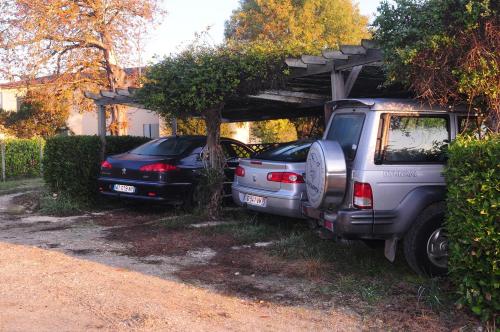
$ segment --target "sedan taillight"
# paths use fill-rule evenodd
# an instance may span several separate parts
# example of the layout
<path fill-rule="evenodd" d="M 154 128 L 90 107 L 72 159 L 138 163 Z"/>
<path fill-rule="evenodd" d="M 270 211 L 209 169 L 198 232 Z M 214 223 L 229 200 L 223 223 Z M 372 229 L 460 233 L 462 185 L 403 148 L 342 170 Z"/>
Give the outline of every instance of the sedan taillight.
<path fill-rule="evenodd" d="M 362 209 L 373 209 L 373 198 L 372 189 L 369 183 L 365 183 L 355 182 L 354 184 L 353 199 L 353 203 L 354 207 Z"/>
<path fill-rule="evenodd" d="M 243 167 L 239 166 L 237 166 L 237 168 L 235 170 L 235 175 L 240 177 L 244 177 L 245 175 L 245 169 Z"/>
<path fill-rule="evenodd" d="M 178 169 L 178 167 L 174 165 L 163 163 L 155 163 L 153 164 L 152 164 L 141 166 L 139 170 L 142 172 L 166 172 L 173 171 Z"/>
<path fill-rule="evenodd" d="M 290 172 L 272 172 L 267 174 L 267 180 L 272 182 L 289 183 L 304 183 L 304 179 L 302 175 L 296 173 Z"/>
<path fill-rule="evenodd" d="M 101 165 L 101 169 L 112 169 L 112 164 L 110 163 L 106 160 L 102 162 Z"/>

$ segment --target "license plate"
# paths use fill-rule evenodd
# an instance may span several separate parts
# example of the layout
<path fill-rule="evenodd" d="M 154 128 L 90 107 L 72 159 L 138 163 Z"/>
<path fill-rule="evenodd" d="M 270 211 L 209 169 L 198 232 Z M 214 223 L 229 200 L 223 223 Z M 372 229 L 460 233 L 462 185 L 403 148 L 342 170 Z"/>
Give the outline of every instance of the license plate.
<path fill-rule="evenodd" d="M 266 205 L 266 198 L 252 195 L 246 195 L 245 200 L 246 203 L 252 205 L 256 206 L 265 207 Z"/>
<path fill-rule="evenodd" d="M 118 192 L 131 193 L 135 193 L 135 187 L 133 186 L 129 186 L 125 185 L 115 184 L 113 188 L 114 188 L 114 190 Z"/>

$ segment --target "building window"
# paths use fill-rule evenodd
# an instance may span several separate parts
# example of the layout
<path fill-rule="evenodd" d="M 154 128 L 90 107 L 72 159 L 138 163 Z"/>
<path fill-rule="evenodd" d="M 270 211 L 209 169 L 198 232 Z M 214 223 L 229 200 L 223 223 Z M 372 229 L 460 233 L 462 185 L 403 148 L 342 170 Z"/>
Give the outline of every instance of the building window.
<path fill-rule="evenodd" d="M 157 138 L 160 136 L 159 133 L 159 124 L 143 124 L 143 135 L 144 137 L 153 138 Z"/>

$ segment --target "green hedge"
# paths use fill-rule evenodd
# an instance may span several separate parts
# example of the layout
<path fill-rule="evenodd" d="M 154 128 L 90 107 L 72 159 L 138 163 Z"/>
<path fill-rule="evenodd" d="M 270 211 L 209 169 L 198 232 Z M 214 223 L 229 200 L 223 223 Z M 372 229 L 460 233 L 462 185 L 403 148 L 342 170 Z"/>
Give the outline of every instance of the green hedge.
<path fill-rule="evenodd" d="M 43 149 L 44 141 L 41 139 L 35 138 L 33 139 L 10 139 L 0 142 L 0 144 L 5 144 L 5 171 L 7 179 L 33 177 L 41 176 L 41 149 Z"/>
<path fill-rule="evenodd" d="M 46 144 L 44 156 L 44 180 L 53 192 L 62 193 L 66 194 L 73 198 L 84 202 L 88 202 L 95 199 L 97 192 L 97 179 L 100 168 L 100 161 L 101 142 L 98 136 L 61 136 L 48 139 Z M 149 140 L 150 139 L 140 137 L 120 136 L 120 137 L 107 137 L 107 154 L 116 154 L 125 152 Z"/>
<path fill-rule="evenodd" d="M 470 137 L 460 137 L 449 147 L 449 159 L 446 175 L 448 190 L 447 202 L 448 206 L 447 229 L 450 243 L 449 254 L 449 266 L 451 278 L 456 284 L 463 303 L 470 307 L 473 312 L 480 316 L 485 320 L 492 319 L 499 323 L 500 301 L 500 216 L 498 207 L 500 203 L 500 135 L 496 134 L 480 140 Z"/>

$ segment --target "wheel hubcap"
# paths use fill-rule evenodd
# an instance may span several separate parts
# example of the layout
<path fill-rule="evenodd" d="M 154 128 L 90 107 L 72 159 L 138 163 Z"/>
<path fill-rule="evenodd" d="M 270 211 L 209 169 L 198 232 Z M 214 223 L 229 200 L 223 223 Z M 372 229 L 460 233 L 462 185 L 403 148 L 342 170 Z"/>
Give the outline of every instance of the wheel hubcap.
<path fill-rule="evenodd" d="M 448 252 L 448 240 L 443 228 L 439 228 L 432 233 L 428 240 L 427 245 L 427 254 L 430 261 L 435 265 L 441 268 L 447 268 Z"/>

